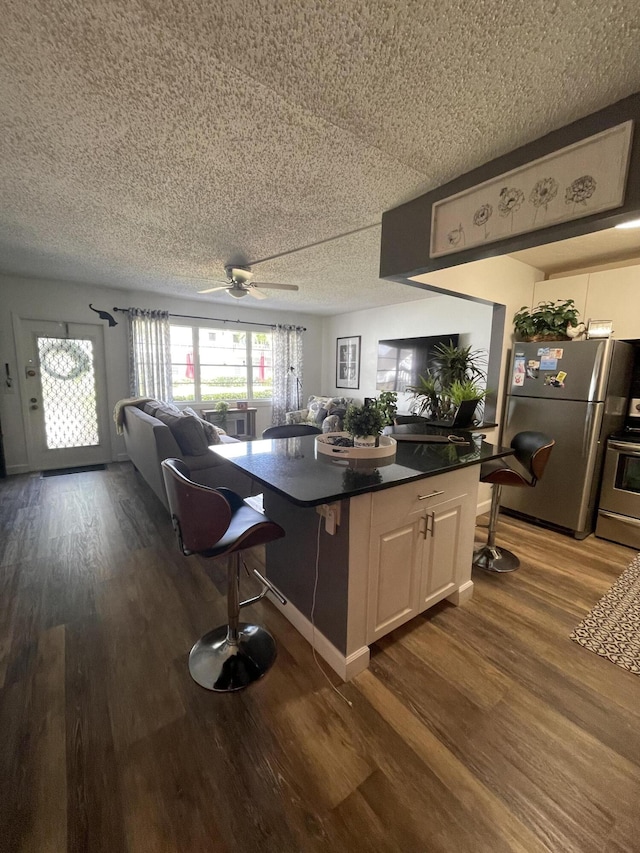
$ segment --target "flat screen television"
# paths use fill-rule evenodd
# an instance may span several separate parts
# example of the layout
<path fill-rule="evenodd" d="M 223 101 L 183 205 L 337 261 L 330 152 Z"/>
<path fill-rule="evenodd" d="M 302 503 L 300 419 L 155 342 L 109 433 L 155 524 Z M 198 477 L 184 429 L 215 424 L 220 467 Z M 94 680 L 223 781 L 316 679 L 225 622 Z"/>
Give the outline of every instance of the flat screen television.
<path fill-rule="evenodd" d="M 418 337 L 390 340 L 379 340 L 378 345 L 378 359 L 377 364 L 376 387 L 378 391 L 394 391 L 400 393 L 405 393 L 407 386 L 418 385 L 418 377 L 427 373 L 431 365 L 434 353 L 434 348 L 441 343 L 457 346 L 459 338 L 458 334 L 445 334 L 426 337 Z"/>

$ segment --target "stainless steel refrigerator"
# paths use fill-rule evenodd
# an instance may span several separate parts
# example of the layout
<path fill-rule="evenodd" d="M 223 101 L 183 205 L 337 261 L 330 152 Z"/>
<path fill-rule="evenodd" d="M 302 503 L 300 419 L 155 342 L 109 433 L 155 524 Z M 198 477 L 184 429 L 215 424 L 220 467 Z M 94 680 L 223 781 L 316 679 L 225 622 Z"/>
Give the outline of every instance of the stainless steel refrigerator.
<path fill-rule="evenodd" d="M 554 438 L 556 443 L 542 478 L 533 488 L 503 488 L 501 506 L 534 519 L 564 528 L 581 539 L 593 531 L 595 509 L 601 475 L 604 447 L 607 437 L 623 426 L 633 364 L 633 348 L 629 343 L 609 340 L 561 341 L 514 344 L 508 379 L 505 428 L 502 437 L 502 444 L 509 444 L 514 435 L 523 430 L 542 431 Z"/>

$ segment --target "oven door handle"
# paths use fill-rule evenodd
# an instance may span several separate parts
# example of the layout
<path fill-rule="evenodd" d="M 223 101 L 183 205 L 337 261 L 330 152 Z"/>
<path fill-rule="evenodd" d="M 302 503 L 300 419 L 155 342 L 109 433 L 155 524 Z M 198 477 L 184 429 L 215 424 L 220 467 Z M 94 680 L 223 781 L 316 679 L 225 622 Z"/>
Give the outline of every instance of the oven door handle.
<path fill-rule="evenodd" d="M 599 510 L 598 514 L 606 518 L 622 522 L 630 526 L 636 527 L 640 527 L 640 520 L 627 516 L 603 510 Z"/>
<path fill-rule="evenodd" d="M 609 440 L 607 447 L 610 449 L 616 450 L 622 452 L 626 455 L 635 456 L 640 456 L 640 446 L 634 444 L 630 444 L 622 442 L 618 442 Z"/>

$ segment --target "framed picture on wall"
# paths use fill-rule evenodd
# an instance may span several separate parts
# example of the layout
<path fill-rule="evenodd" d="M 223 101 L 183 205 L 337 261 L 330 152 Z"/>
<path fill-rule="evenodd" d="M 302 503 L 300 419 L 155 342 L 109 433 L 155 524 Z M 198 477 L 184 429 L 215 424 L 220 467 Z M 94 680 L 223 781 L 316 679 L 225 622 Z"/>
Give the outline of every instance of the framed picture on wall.
<path fill-rule="evenodd" d="M 337 338 L 336 357 L 336 387 L 355 389 L 359 388 L 360 371 L 360 358 L 361 336 L 352 336 L 348 337 Z"/>

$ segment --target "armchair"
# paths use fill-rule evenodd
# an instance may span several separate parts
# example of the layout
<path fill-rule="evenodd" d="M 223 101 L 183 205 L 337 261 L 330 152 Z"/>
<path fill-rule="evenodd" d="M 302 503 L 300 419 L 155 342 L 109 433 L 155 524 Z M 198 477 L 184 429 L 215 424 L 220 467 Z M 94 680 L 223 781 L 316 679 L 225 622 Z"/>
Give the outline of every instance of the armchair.
<path fill-rule="evenodd" d="M 343 420 L 348 406 L 353 402 L 352 398 L 311 395 L 306 408 L 286 413 L 286 424 L 309 424 L 319 427 L 323 433 L 332 432 L 338 432 L 343 430 Z"/>

